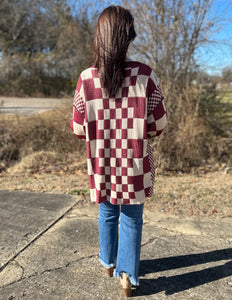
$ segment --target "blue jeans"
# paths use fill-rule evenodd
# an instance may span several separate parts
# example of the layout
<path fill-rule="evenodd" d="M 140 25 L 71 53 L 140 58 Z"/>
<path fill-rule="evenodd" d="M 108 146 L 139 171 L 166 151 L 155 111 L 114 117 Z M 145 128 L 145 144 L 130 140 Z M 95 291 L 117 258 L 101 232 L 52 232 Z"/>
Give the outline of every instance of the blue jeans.
<path fill-rule="evenodd" d="M 130 280 L 133 285 L 138 286 L 139 284 L 139 280 L 138 276 L 139 270 L 140 256 L 142 232 L 143 218 L 143 204 L 139 205 L 113 205 L 107 201 L 99 204 L 99 233 L 100 255 L 100 261 L 104 267 L 109 268 L 116 265 L 114 272 L 114 277 L 119 277 L 124 272 L 128 275 Z M 119 215 L 120 217 L 120 229 L 119 240 L 118 237 L 118 231 Z"/>

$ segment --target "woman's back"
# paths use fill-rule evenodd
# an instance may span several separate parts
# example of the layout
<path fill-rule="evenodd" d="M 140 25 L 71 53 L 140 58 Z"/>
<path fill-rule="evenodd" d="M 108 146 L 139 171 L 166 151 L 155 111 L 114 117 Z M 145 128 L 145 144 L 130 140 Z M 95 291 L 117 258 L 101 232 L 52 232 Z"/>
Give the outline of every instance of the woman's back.
<path fill-rule="evenodd" d="M 165 126 L 166 120 L 166 113 L 163 101 L 163 97 L 159 87 L 157 78 L 150 67 L 142 63 L 134 61 L 126 61 L 125 66 L 125 76 L 114 97 L 109 97 L 107 90 L 103 88 L 102 80 L 96 67 L 94 66 L 83 71 L 79 79 L 75 95 L 74 106 L 76 113 L 74 116 L 74 132 L 81 137 L 78 128 L 84 125 L 85 133 L 81 133 L 86 140 L 88 168 L 91 196 L 91 200 L 98 202 L 109 201 L 113 204 L 139 204 L 144 202 L 147 197 L 151 196 L 153 190 L 154 174 L 154 166 L 151 147 L 148 142 L 148 132 L 159 135 Z"/>

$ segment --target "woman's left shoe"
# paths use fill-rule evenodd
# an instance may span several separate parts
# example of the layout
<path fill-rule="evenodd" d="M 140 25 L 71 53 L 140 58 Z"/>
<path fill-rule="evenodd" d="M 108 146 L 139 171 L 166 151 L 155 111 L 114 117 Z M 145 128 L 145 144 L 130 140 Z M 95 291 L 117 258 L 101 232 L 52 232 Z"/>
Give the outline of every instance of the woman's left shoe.
<path fill-rule="evenodd" d="M 109 267 L 111 268 L 106 268 L 106 272 L 108 276 L 109 277 L 113 277 L 114 268 L 116 267 Z"/>

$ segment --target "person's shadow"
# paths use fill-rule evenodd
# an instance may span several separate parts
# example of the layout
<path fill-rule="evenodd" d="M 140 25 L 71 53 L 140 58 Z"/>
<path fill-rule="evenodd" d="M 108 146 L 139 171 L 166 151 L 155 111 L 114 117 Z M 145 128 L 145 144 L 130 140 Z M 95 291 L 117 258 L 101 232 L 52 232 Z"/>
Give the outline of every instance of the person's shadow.
<path fill-rule="evenodd" d="M 232 275 L 232 260 L 221 265 L 213 267 L 208 267 L 202 270 L 187 272 L 187 269 L 183 274 L 167 277 L 160 277 L 156 279 L 146 279 L 140 278 L 140 286 L 132 292 L 132 296 L 152 295 L 164 291 L 166 295 L 170 295 L 182 291 L 227 277 Z M 170 257 L 150 260 L 141 260 L 140 265 L 140 276 L 145 276 L 146 274 L 193 266 L 207 263 L 232 259 L 232 248 L 231 248 L 204 253 Z"/>

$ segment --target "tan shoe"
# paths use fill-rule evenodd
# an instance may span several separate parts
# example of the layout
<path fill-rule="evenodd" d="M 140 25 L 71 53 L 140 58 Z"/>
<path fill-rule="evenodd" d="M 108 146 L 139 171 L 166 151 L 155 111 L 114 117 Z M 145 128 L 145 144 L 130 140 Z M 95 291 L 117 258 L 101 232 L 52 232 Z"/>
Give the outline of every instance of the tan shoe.
<path fill-rule="evenodd" d="M 131 291 L 132 285 L 129 279 L 129 278 L 126 273 L 123 272 L 123 276 L 121 277 L 120 278 L 120 282 L 123 288 L 125 297 L 130 297 L 131 295 Z"/>
<path fill-rule="evenodd" d="M 106 268 L 106 272 L 108 276 L 109 277 L 113 277 L 114 268 L 116 267 L 109 267 L 111 268 Z"/>

